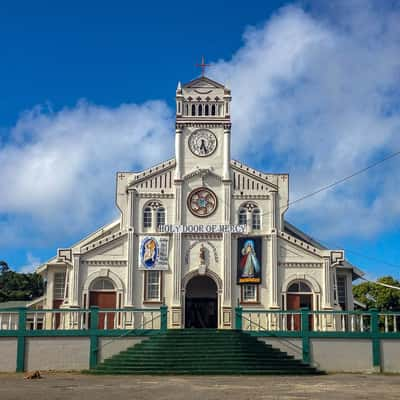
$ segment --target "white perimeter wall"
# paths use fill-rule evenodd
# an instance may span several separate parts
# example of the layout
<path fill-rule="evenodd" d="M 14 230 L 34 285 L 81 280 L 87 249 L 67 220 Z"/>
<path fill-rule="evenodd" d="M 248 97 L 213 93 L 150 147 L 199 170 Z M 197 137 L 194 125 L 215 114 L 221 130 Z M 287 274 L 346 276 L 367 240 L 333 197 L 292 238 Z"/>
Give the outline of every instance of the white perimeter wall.
<path fill-rule="evenodd" d="M 49 370 L 83 370 L 89 368 L 90 342 L 89 337 L 26 337 L 25 369 L 29 371 L 36 370 L 44 371 Z M 375 372 L 372 363 L 372 341 L 368 339 L 330 338 L 310 338 L 311 361 L 316 367 L 327 372 Z M 103 337 L 99 339 L 99 358 L 100 362 L 146 339 L 146 337 L 125 337 L 121 338 Z M 400 373 L 400 339 L 381 339 L 381 364 L 383 372 Z M 0 337 L 0 372 L 15 372 L 16 368 L 17 344 L 17 338 Z M 302 359 L 302 340 L 298 338 L 275 338 L 259 337 L 262 341 L 284 351 L 298 359 Z"/>

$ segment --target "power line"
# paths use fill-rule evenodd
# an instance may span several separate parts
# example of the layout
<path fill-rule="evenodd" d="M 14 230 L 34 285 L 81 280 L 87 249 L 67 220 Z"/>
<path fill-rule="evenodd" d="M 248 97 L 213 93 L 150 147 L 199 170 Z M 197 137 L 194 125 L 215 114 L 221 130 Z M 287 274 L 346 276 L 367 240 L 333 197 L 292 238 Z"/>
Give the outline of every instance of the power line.
<path fill-rule="evenodd" d="M 360 252 L 349 249 L 344 246 L 340 246 L 340 245 L 334 243 L 330 243 L 330 245 L 324 241 L 318 240 L 309 235 L 306 236 L 308 236 L 313 240 L 318 243 L 318 242 L 322 244 L 327 247 L 335 248 L 340 249 L 344 249 L 346 253 L 352 253 L 356 255 L 379 263 L 384 264 L 393 268 L 400 269 L 400 265 L 397 265 L 381 259 L 370 256 Z"/>
<path fill-rule="evenodd" d="M 353 173 L 340 179 L 322 187 L 297 199 L 294 200 L 279 208 L 280 209 L 286 208 L 292 205 L 302 201 L 322 192 L 331 189 L 331 188 L 347 181 L 385 162 L 395 157 L 400 155 L 400 150 L 388 156 Z M 267 212 L 262 214 L 263 216 L 271 214 L 271 212 Z"/>
<path fill-rule="evenodd" d="M 382 159 L 348 175 L 342 178 L 320 188 L 312 192 L 292 201 L 287 203 L 287 205 L 282 206 L 278 209 L 288 208 L 291 204 L 292 205 L 307 199 L 331 188 L 347 181 L 377 166 L 395 157 L 400 155 L 400 151 L 397 151 Z M 400 265 L 396 265 L 386 261 L 373 257 L 365 255 L 365 254 L 348 249 L 342 246 L 333 246 L 339 248 L 343 248 L 346 252 L 354 254 L 367 259 L 387 265 L 391 267 L 400 269 Z M 313 240 L 317 242 L 324 243 L 320 240 L 317 240 L 309 235 L 308 236 Z M 273 212 L 267 212 L 260 215 L 268 215 Z"/>

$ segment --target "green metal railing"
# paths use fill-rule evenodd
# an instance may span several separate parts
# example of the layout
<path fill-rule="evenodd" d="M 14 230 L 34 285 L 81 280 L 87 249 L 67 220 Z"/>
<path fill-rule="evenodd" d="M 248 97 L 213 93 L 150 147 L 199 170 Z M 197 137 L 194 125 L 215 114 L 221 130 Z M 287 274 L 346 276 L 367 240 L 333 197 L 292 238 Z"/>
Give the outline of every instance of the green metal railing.
<path fill-rule="evenodd" d="M 273 310 L 245 309 L 236 306 L 235 313 L 235 328 L 256 336 L 288 338 L 300 338 L 302 342 L 302 355 L 303 361 L 309 363 L 311 359 L 310 348 L 310 340 L 314 338 L 342 338 L 367 339 L 371 340 L 373 366 L 378 370 L 381 365 L 381 339 L 400 339 L 400 312 L 380 312 L 376 309 L 371 309 L 367 311 L 311 311 L 305 308 L 298 310 Z"/>
<path fill-rule="evenodd" d="M 24 308 L 14 309 L 4 309 L 0 311 L 0 337 L 17 337 L 16 372 L 23 372 L 25 368 L 25 346 L 27 337 L 88 337 L 90 341 L 90 349 L 89 362 L 90 368 L 94 368 L 98 363 L 99 337 L 148 336 L 167 331 L 167 323 L 168 307 L 163 305 L 159 308 L 101 309 L 95 306 L 88 309 L 50 309 L 32 310 Z"/>

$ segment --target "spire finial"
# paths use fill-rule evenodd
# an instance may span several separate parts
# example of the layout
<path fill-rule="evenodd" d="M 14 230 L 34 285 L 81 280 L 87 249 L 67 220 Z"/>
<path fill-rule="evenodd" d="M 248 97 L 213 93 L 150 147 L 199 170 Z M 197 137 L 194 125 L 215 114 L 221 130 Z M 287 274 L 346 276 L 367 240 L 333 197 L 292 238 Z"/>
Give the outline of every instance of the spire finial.
<path fill-rule="evenodd" d="M 206 57 L 202 56 L 201 62 L 200 64 L 196 64 L 196 66 L 201 68 L 202 70 L 202 74 L 203 78 L 205 74 L 205 68 L 208 66 L 210 66 L 210 64 L 206 64 L 205 62 L 205 58 Z"/>

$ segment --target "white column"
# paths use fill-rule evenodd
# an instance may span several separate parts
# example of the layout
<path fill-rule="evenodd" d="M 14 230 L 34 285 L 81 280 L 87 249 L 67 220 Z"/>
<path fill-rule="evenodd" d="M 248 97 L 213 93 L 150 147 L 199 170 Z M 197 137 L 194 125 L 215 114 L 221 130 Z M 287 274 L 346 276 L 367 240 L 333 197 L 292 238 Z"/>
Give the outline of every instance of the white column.
<path fill-rule="evenodd" d="M 278 286 L 278 248 L 277 250 L 278 244 L 276 229 L 271 234 L 270 240 L 271 246 L 270 245 L 271 260 L 271 264 L 269 281 L 270 291 L 269 289 L 270 297 L 270 308 L 279 308 L 278 295 L 279 295 Z"/>
<path fill-rule="evenodd" d="M 72 277 L 71 294 L 72 294 L 70 303 L 73 306 L 79 307 L 79 288 L 80 284 L 79 280 L 80 276 L 80 255 L 79 253 L 75 253 L 74 255 L 73 253 L 73 270 Z"/>
<path fill-rule="evenodd" d="M 324 285 L 323 296 L 324 308 L 328 308 L 329 309 L 333 307 L 332 294 L 332 287 L 331 283 L 332 281 L 331 277 L 330 264 L 330 258 L 328 257 L 324 257 L 323 266 L 323 287 Z"/>
<path fill-rule="evenodd" d="M 231 285 L 232 279 L 231 275 L 232 267 L 231 256 L 232 246 L 232 240 L 231 233 L 223 233 L 223 249 L 224 275 L 223 279 L 224 305 L 229 307 L 231 304 Z"/>
<path fill-rule="evenodd" d="M 271 191 L 270 198 L 270 206 L 271 224 L 271 229 L 274 230 L 278 227 L 277 226 L 276 221 L 277 221 L 276 216 L 277 216 L 276 201 L 277 192 L 275 191 Z"/>
<path fill-rule="evenodd" d="M 127 281 L 125 301 L 125 306 L 129 307 L 133 307 L 133 289 L 134 273 L 136 265 L 136 261 L 137 257 L 135 257 L 134 250 L 134 232 L 132 226 L 128 232 L 128 251 L 127 274 Z"/>
<path fill-rule="evenodd" d="M 223 180 L 230 180 L 230 167 L 231 151 L 230 146 L 231 138 L 230 129 L 226 128 L 224 129 L 223 150 Z"/>
<path fill-rule="evenodd" d="M 173 236 L 174 246 L 174 270 L 173 277 L 174 275 L 173 300 L 173 305 L 179 306 L 181 303 L 181 282 L 182 260 L 182 254 L 181 250 L 182 244 L 182 233 L 177 233 Z"/>
<path fill-rule="evenodd" d="M 174 256 L 173 265 L 173 305 L 179 306 L 181 303 L 181 286 L 182 264 L 182 233 L 177 233 L 173 235 Z M 181 222 L 182 198 L 182 182 L 175 181 L 175 224 L 180 225 L 182 221 Z"/>
<path fill-rule="evenodd" d="M 232 238 L 231 233 L 223 233 L 223 245 L 222 249 L 223 271 L 223 300 L 224 306 L 231 306 L 231 297 L 232 275 L 232 262 L 231 258 L 232 250 Z M 231 181 L 224 181 L 224 224 L 231 224 Z M 224 139 L 227 140 L 226 136 Z"/>
<path fill-rule="evenodd" d="M 175 156 L 176 160 L 175 175 L 175 180 L 180 180 L 182 179 L 182 175 L 183 151 L 183 136 L 182 129 L 176 129 L 175 142 Z"/>

